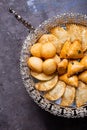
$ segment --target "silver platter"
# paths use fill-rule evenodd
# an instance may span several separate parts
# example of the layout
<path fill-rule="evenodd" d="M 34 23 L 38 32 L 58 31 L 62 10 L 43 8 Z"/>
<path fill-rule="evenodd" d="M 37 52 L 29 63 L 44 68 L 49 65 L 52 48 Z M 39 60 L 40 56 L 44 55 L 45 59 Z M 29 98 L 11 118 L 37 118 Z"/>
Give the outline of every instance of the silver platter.
<path fill-rule="evenodd" d="M 87 26 L 87 16 L 85 15 L 80 14 L 76 14 L 70 13 L 71 14 L 65 13 L 67 14 L 63 13 L 65 14 L 58 15 L 52 18 L 47 20 L 48 21 L 44 21 L 40 26 L 36 28 L 34 32 L 29 34 L 25 40 L 22 47 L 20 59 L 20 69 L 24 85 L 27 91 L 33 100 L 43 109 L 44 109 L 49 112 L 53 114 L 54 115 L 60 116 L 62 117 L 73 118 L 77 118 L 87 116 L 87 105 L 85 105 L 81 107 L 77 108 L 78 107 L 61 107 L 61 106 L 57 104 L 47 100 L 48 99 L 43 98 L 42 94 L 34 88 L 34 82 L 35 82 L 34 78 L 30 75 L 30 71 L 28 67 L 27 66 L 27 62 L 26 62 L 28 58 L 30 55 L 29 49 L 44 33 L 48 33 L 50 29 L 54 27 L 60 25 L 58 26 L 62 26 L 64 27 L 66 23 L 72 23 L 79 24 L 85 26 Z"/>

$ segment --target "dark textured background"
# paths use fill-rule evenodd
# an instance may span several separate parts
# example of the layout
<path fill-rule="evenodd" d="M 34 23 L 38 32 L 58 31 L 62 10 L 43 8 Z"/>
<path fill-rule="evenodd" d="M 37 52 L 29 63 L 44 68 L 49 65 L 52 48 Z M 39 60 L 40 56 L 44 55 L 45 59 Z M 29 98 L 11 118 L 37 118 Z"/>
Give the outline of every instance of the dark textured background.
<path fill-rule="evenodd" d="M 37 26 L 42 22 L 48 18 L 54 16 L 54 15 L 66 12 L 78 12 L 83 14 L 87 14 L 87 0 L 0 0 L 0 130 L 59 130 L 72 130 L 76 129 L 78 130 L 87 129 L 87 119 L 86 117 L 82 119 L 68 119 L 64 118 L 56 117 L 43 110 L 37 106 L 29 96 L 25 89 L 21 79 L 19 67 L 19 60 L 21 48 L 21 46 L 25 38 L 28 34 L 28 30 L 22 25 L 8 12 L 8 8 L 11 7 L 14 9 L 28 21 L 31 21 L 32 25 Z"/>

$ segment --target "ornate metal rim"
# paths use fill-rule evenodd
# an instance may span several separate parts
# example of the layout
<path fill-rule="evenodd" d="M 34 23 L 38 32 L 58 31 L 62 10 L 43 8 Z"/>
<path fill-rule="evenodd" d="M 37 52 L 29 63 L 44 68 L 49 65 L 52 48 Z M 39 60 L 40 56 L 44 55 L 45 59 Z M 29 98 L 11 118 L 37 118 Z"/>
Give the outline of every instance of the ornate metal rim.
<path fill-rule="evenodd" d="M 80 13 L 75 14 L 71 13 L 66 13 L 59 15 L 55 16 L 52 18 L 45 21 L 40 25 L 36 28 L 34 32 L 29 34 L 25 40 L 22 46 L 21 54 L 20 59 L 20 70 L 22 77 L 23 82 L 26 89 L 29 94 L 34 101 L 43 109 L 44 109 L 49 112 L 53 114 L 54 115 L 70 118 L 77 118 L 87 116 L 87 105 L 85 105 L 79 108 L 66 107 L 62 107 L 56 104 L 51 102 L 44 98 L 43 97 L 40 92 L 35 89 L 34 86 L 34 80 L 30 74 L 30 71 L 28 67 L 27 66 L 27 62 L 26 64 L 27 59 L 30 55 L 29 51 L 29 47 L 34 44 L 37 40 L 38 39 L 39 39 L 41 35 L 47 32 L 49 32 L 49 30 L 55 26 L 59 26 L 57 25 L 63 26 L 67 23 L 71 23 L 80 24 L 86 26 L 87 26 L 87 17 L 86 15 L 78 14 Z"/>

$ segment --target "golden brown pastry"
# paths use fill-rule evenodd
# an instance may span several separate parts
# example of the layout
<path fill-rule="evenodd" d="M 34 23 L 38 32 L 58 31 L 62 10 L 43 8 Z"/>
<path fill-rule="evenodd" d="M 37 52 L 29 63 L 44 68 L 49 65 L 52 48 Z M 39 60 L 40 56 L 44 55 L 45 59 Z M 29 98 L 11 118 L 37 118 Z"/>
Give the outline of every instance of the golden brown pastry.
<path fill-rule="evenodd" d="M 37 43 L 33 45 L 30 50 L 31 54 L 36 57 L 41 57 L 41 46 L 43 46 L 39 43 Z"/>
<path fill-rule="evenodd" d="M 66 41 L 63 46 L 60 53 L 60 58 L 68 58 L 68 53 L 70 49 L 71 43 L 70 41 Z"/>
<path fill-rule="evenodd" d="M 79 40 L 75 40 L 72 44 L 70 41 L 66 41 L 63 46 L 60 54 L 60 58 L 76 59 L 84 57 L 83 56 L 82 46 L 80 41 Z"/>
<path fill-rule="evenodd" d="M 84 81 L 82 82 L 87 83 L 87 71 L 82 72 L 79 76 L 78 75 L 79 80 Z"/>
<path fill-rule="evenodd" d="M 38 41 L 40 43 L 48 43 L 46 42 L 57 43 L 58 42 L 57 39 L 58 41 L 57 37 L 56 37 L 52 34 L 43 34 Z"/>
<path fill-rule="evenodd" d="M 83 71 L 84 67 L 84 65 L 83 65 L 79 62 L 75 60 L 76 61 L 70 61 L 68 65 L 67 76 L 69 77 L 75 74 L 79 74 L 77 73 Z"/>
<path fill-rule="evenodd" d="M 83 27 L 82 36 L 82 47 L 83 51 L 86 51 L 87 49 L 87 27 Z"/>
<path fill-rule="evenodd" d="M 49 75 L 47 75 L 42 72 L 43 73 L 39 73 L 32 71 L 31 70 L 31 75 L 35 78 L 42 81 L 47 81 L 51 79 L 55 76 L 55 74 Z"/>
<path fill-rule="evenodd" d="M 63 59 L 58 65 L 57 70 L 58 70 L 58 74 L 61 75 L 65 73 L 66 73 L 68 64 L 68 60 L 67 59 Z"/>
<path fill-rule="evenodd" d="M 60 81 L 59 80 L 55 87 L 44 95 L 44 97 L 48 99 L 49 100 L 53 101 L 58 99 L 64 94 L 66 85 L 64 82 Z"/>
<path fill-rule="evenodd" d="M 75 88 L 71 86 L 69 86 L 67 85 L 64 93 L 62 97 L 62 100 L 60 105 L 63 106 L 69 106 L 74 102 L 75 94 Z"/>
<path fill-rule="evenodd" d="M 57 26 L 59 27 L 53 27 L 55 28 L 51 29 L 51 33 L 57 37 L 58 39 L 57 53 L 60 54 L 61 49 L 63 45 L 66 41 L 67 40 L 71 39 L 70 38 L 68 33 L 64 28 Z"/>
<path fill-rule="evenodd" d="M 82 26 L 74 24 L 67 24 L 66 26 L 67 30 L 70 35 L 70 38 L 71 42 L 72 42 L 77 39 L 81 41 L 82 39 Z"/>
<path fill-rule="evenodd" d="M 46 59 L 54 57 L 56 53 L 56 49 L 54 45 L 53 44 L 49 42 L 50 43 L 44 43 L 41 48 L 41 54 L 42 58 Z"/>
<path fill-rule="evenodd" d="M 31 70 L 38 72 L 42 72 L 42 65 L 43 63 L 42 59 L 41 59 L 37 57 L 30 57 L 27 62 L 28 65 Z"/>
<path fill-rule="evenodd" d="M 58 27 L 53 27 L 55 28 L 51 29 L 51 33 L 57 37 L 60 41 L 62 43 L 66 42 L 65 41 L 70 39 L 69 33 L 62 27 L 56 26 Z"/>
<path fill-rule="evenodd" d="M 59 77 L 59 80 L 63 81 L 67 84 L 74 87 L 78 87 L 78 77 L 76 75 L 69 77 L 68 78 L 67 73 Z"/>
<path fill-rule="evenodd" d="M 60 61 L 61 61 L 60 57 L 56 54 L 53 58 L 57 65 L 57 67 Z"/>
<path fill-rule="evenodd" d="M 67 53 L 68 57 L 68 58 L 75 59 L 82 58 L 83 56 L 82 45 L 80 41 L 79 40 L 75 40 L 71 45 L 68 51 L 68 55 Z"/>
<path fill-rule="evenodd" d="M 67 29 L 67 30 L 70 35 L 71 42 L 72 41 L 73 41 L 77 39 L 81 41 L 82 41 L 82 48 L 83 52 L 87 50 L 87 27 L 82 26 L 80 25 L 72 24 L 68 24 L 66 25 Z"/>
<path fill-rule="evenodd" d="M 79 86 L 76 91 L 76 106 L 79 107 L 83 105 L 87 102 L 87 85 L 80 81 L 79 82 Z"/>
<path fill-rule="evenodd" d="M 44 61 L 42 67 L 43 65 L 43 72 L 48 75 L 53 74 L 56 70 L 57 66 L 55 61 L 52 59 L 48 59 Z"/>
<path fill-rule="evenodd" d="M 87 56 L 87 49 L 84 53 L 84 56 Z"/>
<path fill-rule="evenodd" d="M 54 88 L 58 81 L 58 75 L 54 75 L 56 76 L 51 79 L 47 81 L 42 81 L 41 83 L 41 81 L 35 84 L 35 88 L 40 91 L 47 91 L 53 88 Z"/>
<path fill-rule="evenodd" d="M 57 49 L 58 45 L 58 39 L 55 35 L 51 34 L 43 34 L 38 41 L 39 42 L 44 44 L 45 43 L 49 42 L 53 44 Z"/>
<path fill-rule="evenodd" d="M 84 64 L 84 69 L 87 69 L 87 55 L 83 57 L 80 62 L 83 66 Z"/>

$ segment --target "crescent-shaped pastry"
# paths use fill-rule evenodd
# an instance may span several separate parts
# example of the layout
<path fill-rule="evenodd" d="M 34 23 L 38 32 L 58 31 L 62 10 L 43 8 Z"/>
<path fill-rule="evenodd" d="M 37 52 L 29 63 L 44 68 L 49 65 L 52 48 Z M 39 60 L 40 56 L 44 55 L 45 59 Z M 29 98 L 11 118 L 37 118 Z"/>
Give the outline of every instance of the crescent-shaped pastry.
<path fill-rule="evenodd" d="M 58 27 L 54 27 L 53 30 L 52 28 L 50 32 L 58 38 L 61 42 L 62 43 L 66 42 L 65 41 L 70 39 L 69 33 L 62 27 L 56 26 Z"/>
<path fill-rule="evenodd" d="M 63 97 L 62 95 L 62 100 L 60 105 L 63 106 L 69 106 L 73 103 L 75 96 L 75 88 L 71 86 L 68 86 L 67 84 Z"/>
<path fill-rule="evenodd" d="M 87 49 L 87 27 L 83 27 L 82 36 L 82 47 L 83 51 L 86 51 Z"/>
<path fill-rule="evenodd" d="M 87 27 L 82 26 L 80 25 L 72 24 L 68 24 L 66 25 L 67 31 L 70 35 L 70 38 L 72 42 L 77 39 L 81 41 L 82 41 L 82 48 L 83 52 L 87 50 Z"/>
<path fill-rule="evenodd" d="M 74 24 L 66 24 L 66 29 L 70 35 L 70 38 L 72 42 L 77 39 L 81 41 L 82 39 L 82 26 L 80 25 L 81 26 Z"/>
<path fill-rule="evenodd" d="M 67 40 L 69 40 L 70 39 L 69 34 L 64 28 L 57 26 L 58 27 L 54 27 L 53 30 L 52 28 L 50 32 L 58 38 L 58 44 L 57 49 L 57 53 L 60 54 L 61 49 L 63 45 L 66 41 Z"/>
<path fill-rule="evenodd" d="M 44 95 L 44 97 L 48 99 L 49 100 L 53 101 L 58 99 L 64 94 L 66 85 L 64 82 L 60 81 L 59 80 L 55 87 Z"/>
<path fill-rule="evenodd" d="M 52 79 L 55 75 L 56 74 L 49 75 L 43 74 L 45 73 L 39 73 L 32 71 L 31 70 L 31 75 L 35 78 L 42 81 L 46 81 Z"/>
<path fill-rule="evenodd" d="M 35 88 L 40 91 L 47 91 L 53 88 L 54 88 L 58 81 L 58 75 L 55 75 L 55 77 L 47 81 L 45 81 L 39 82 L 35 84 Z"/>
<path fill-rule="evenodd" d="M 79 86 L 76 91 L 76 106 L 79 107 L 83 105 L 87 102 L 87 85 L 80 81 L 79 82 Z"/>

